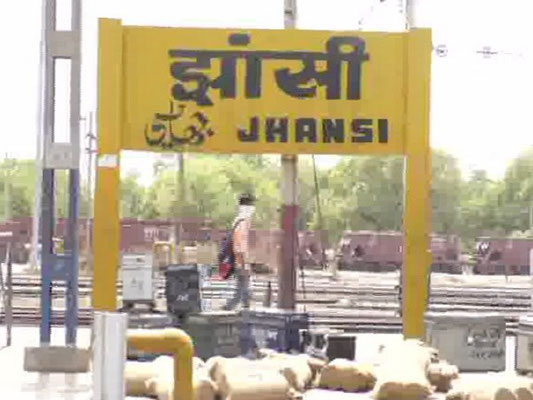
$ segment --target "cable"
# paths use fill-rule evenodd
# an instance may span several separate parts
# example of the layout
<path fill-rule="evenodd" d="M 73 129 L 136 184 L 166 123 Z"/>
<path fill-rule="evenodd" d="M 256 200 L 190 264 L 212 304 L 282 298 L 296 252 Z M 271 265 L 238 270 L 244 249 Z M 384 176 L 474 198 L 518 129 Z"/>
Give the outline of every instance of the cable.
<path fill-rule="evenodd" d="M 519 53 L 500 50 L 495 50 L 490 46 L 484 46 L 480 49 L 476 50 L 469 50 L 468 53 L 471 54 L 477 54 L 481 55 L 485 58 L 492 58 L 493 56 L 497 56 L 501 55 L 521 58 L 525 58 L 523 53 Z M 435 46 L 433 46 L 433 50 L 437 56 L 442 58 L 447 57 L 449 53 L 449 49 L 447 45 L 442 43 Z"/>
<path fill-rule="evenodd" d="M 318 221 L 319 243 L 320 243 L 321 259 L 323 269 L 325 269 L 326 265 L 325 252 L 324 245 L 322 237 L 323 222 L 321 210 L 321 206 L 319 189 L 317 171 L 315 159 L 315 155 L 312 155 L 312 160 L 314 176 L 315 194 L 316 203 L 317 209 Z"/>

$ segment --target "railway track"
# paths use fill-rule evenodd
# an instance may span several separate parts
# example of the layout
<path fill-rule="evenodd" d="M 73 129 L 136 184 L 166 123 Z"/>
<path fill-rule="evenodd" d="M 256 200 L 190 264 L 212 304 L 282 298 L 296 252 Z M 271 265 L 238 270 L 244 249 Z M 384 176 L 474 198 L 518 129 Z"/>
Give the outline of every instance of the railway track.
<path fill-rule="evenodd" d="M 398 278 L 391 274 L 345 274 L 337 281 L 332 281 L 327 274 L 309 271 L 306 275 L 305 289 L 300 283 L 297 293 L 298 307 L 309 313 L 311 324 L 315 326 L 326 326 L 352 332 L 401 332 L 401 319 L 398 314 L 399 304 L 397 285 Z M 527 280 L 522 282 L 500 283 L 490 285 L 447 283 L 432 283 L 429 310 L 440 313 L 448 311 L 497 312 L 505 313 L 508 332 L 513 334 L 516 329 L 518 316 L 531 311 L 531 291 Z M 40 295 L 40 277 L 31 275 L 14 275 L 13 280 L 14 303 L 13 312 L 13 320 L 16 325 L 32 325 L 40 322 L 40 314 L 38 299 Z M 210 299 L 216 304 L 228 296 L 233 287 L 232 283 L 211 280 L 204 287 L 202 293 L 204 298 Z M 261 302 L 266 292 L 267 282 L 271 280 L 272 298 L 276 298 L 277 286 L 275 277 L 258 276 L 253 283 L 254 301 Z M 81 277 L 79 284 L 80 299 L 88 299 L 91 292 L 92 282 L 91 278 Z M 88 307 L 80 307 L 78 316 L 80 325 L 90 325 L 92 321 L 92 309 Z M 53 325 L 64 324 L 64 310 L 59 307 L 52 315 Z M 53 289 L 52 298 L 58 300 L 65 296 L 65 286 L 59 282 Z M 157 289 L 157 297 L 161 302 L 164 298 L 164 279 L 158 279 L 156 283 Z M 123 286 L 118 281 L 117 288 L 120 297 Z M 0 313 L 0 321 L 4 320 L 5 314 L 3 308 Z M 25 305 L 16 305 L 23 301 Z"/>

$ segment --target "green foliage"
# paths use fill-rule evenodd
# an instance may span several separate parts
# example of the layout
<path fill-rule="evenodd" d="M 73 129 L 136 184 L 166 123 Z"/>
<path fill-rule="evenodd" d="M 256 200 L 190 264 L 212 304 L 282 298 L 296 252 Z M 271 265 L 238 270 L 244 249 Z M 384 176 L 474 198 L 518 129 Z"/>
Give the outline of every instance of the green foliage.
<path fill-rule="evenodd" d="M 154 180 L 149 187 L 141 186 L 137 174 L 128 174 L 122 178 L 121 195 L 121 216 L 127 217 L 172 219 L 180 215 L 211 218 L 216 226 L 227 227 L 235 216 L 237 195 L 244 191 L 253 191 L 258 198 L 255 226 L 265 229 L 280 227 L 280 157 L 267 155 L 223 155 L 190 154 L 185 157 L 185 181 L 184 192 L 180 193 L 179 174 L 174 165 L 159 161 L 154 164 Z M 299 177 L 300 229 L 326 229 L 329 233 L 331 241 L 336 241 L 344 230 L 401 230 L 404 198 L 403 176 L 405 160 L 401 157 L 344 157 L 332 168 L 318 168 L 317 173 L 322 219 L 318 216 L 313 164 L 311 156 L 299 156 Z M 472 248 L 475 237 L 483 235 L 512 235 L 520 237 L 532 237 L 533 209 L 533 150 L 526 151 L 513 161 L 501 182 L 488 179 L 486 171 L 474 171 L 467 179 L 462 178 L 457 160 L 444 152 L 436 150 L 432 152 L 432 202 L 433 212 L 432 227 L 434 232 L 461 235 L 466 248 Z M 35 183 L 35 167 L 33 161 L 23 160 L 0 161 L 0 215 L 4 215 L 7 181 L 10 189 L 10 215 L 15 216 L 31 215 Z M 56 175 L 56 211 L 58 216 L 65 216 L 68 211 L 68 173 L 61 172 Z M 85 188 L 81 188 L 80 209 L 82 217 L 87 215 L 90 203 Z"/>
<path fill-rule="evenodd" d="M 499 222 L 506 231 L 523 231 L 531 228 L 531 216 L 533 204 L 533 148 L 525 151 L 514 160 L 508 168 L 497 196 L 497 201 L 500 212 L 500 218 Z"/>
<path fill-rule="evenodd" d="M 460 200 L 461 184 L 462 184 L 461 173 L 456 159 L 443 151 L 433 151 L 432 156 L 432 207 L 433 219 L 432 223 L 434 232 L 447 234 L 454 233 L 459 233 L 460 228 L 459 223 Z"/>
<path fill-rule="evenodd" d="M 0 188 L 1 192 L 0 203 L 0 215 L 5 218 L 6 216 L 15 217 L 31 215 L 33 203 L 35 182 L 35 169 L 33 161 L 23 160 L 13 160 L 11 159 L 0 162 Z M 6 201 L 9 201 L 10 205 L 6 211 Z"/>
<path fill-rule="evenodd" d="M 129 173 L 127 176 L 121 179 L 121 217 L 128 218 L 142 218 L 146 201 L 145 189 L 137 182 L 139 177 L 137 173 Z"/>

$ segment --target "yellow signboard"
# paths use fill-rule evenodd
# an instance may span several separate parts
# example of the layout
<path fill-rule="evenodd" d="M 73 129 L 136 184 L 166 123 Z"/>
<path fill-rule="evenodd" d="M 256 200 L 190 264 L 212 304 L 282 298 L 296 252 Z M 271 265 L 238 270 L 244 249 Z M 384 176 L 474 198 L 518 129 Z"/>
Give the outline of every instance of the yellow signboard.
<path fill-rule="evenodd" d="M 405 154 L 404 262 L 402 275 L 404 330 L 405 337 L 424 337 L 424 318 L 428 297 L 427 279 L 431 262 L 429 239 L 431 215 L 429 129 L 429 79 L 431 60 L 431 31 L 424 28 L 402 33 L 383 33 L 255 30 L 181 29 L 123 26 L 119 20 L 101 19 L 99 29 L 98 162 L 95 200 L 93 306 L 95 310 L 115 310 L 117 305 L 116 281 L 119 262 L 120 228 L 119 221 L 120 153 L 122 149 L 160 151 L 190 151 L 223 153 L 342 154 Z"/>
<path fill-rule="evenodd" d="M 406 49 L 409 33 L 383 33 L 262 30 L 163 28 L 123 26 L 123 113 L 121 147 L 125 149 L 160 151 L 196 151 L 234 153 L 276 153 L 291 154 L 404 153 L 404 148 L 407 68 Z"/>

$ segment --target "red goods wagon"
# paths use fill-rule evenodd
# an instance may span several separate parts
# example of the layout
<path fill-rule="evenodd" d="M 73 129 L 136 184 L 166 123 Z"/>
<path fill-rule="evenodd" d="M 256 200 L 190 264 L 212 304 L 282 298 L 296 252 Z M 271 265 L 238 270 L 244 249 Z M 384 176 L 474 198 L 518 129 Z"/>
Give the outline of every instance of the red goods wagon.
<path fill-rule="evenodd" d="M 403 236 L 400 232 L 348 231 L 343 233 L 338 249 L 339 265 L 340 269 L 350 269 L 366 271 L 391 271 L 399 268 L 403 261 Z M 461 272 L 459 261 L 461 250 L 461 242 L 459 236 L 432 235 L 430 243 L 433 261 L 432 270 L 436 272 L 457 273 Z"/>
<path fill-rule="evenodd" d="M 31 240 L 31 219 L 28 221 L 24 219 L 12 219 L 0 224 L 0 232 L 8 234 L 6 235 L 0 235 L 0 262 L 5 261 L 7 246 L 9 242 L 11 245 L 11 250 L 12 262 L 23 264 L 27 263 L 29 259 L 29 244 Z"/>
<path fill-rule="evenodd" d="M 432 271 L 437 272 L 454 273 L 458 274 L 462 272 L 462 267 L 460 263 L 461 247 L 461 242 L 460 237 L 453 235 L 432 235 L 431 239 L 432 267 Z"/>
<path fill-rule="evenodd" d="M 250 231 L 249 241 L 250 253 L 250 262 L 258 269 L 265 269 L 271 272 L 277 271 L 279 263 L 279 254 L 281 245 L 282 231 L 278 229 L 262 230 L 254 229 Z"/>
<path fill-rule="evenodd" d="M 328 248 L 327 231 L 299 231 L 298 236 L 299 260 L 303 267 L 322 267 L 324 260 L 324 251 Z"/>
<path fill-rule="evenodd" d="M 401 250 L 403 243 L 402 234 L 395 232 L 351 231 L 345 231 L 342 236 L 339 247 L 339 267 L 342 269 L 351 269 L 363 271 L 390 271 L 399 268 L 402 262 L 402 257 Z"/>
<path fill-rule="evenodd" d="M 481 237 L 476 239 L 477 262 L 475 271 L 480 274 L 495 275 L 530 275 L 530 254 L 533 247 L 533 239 L 529 238 L 499 238 Z"/>

